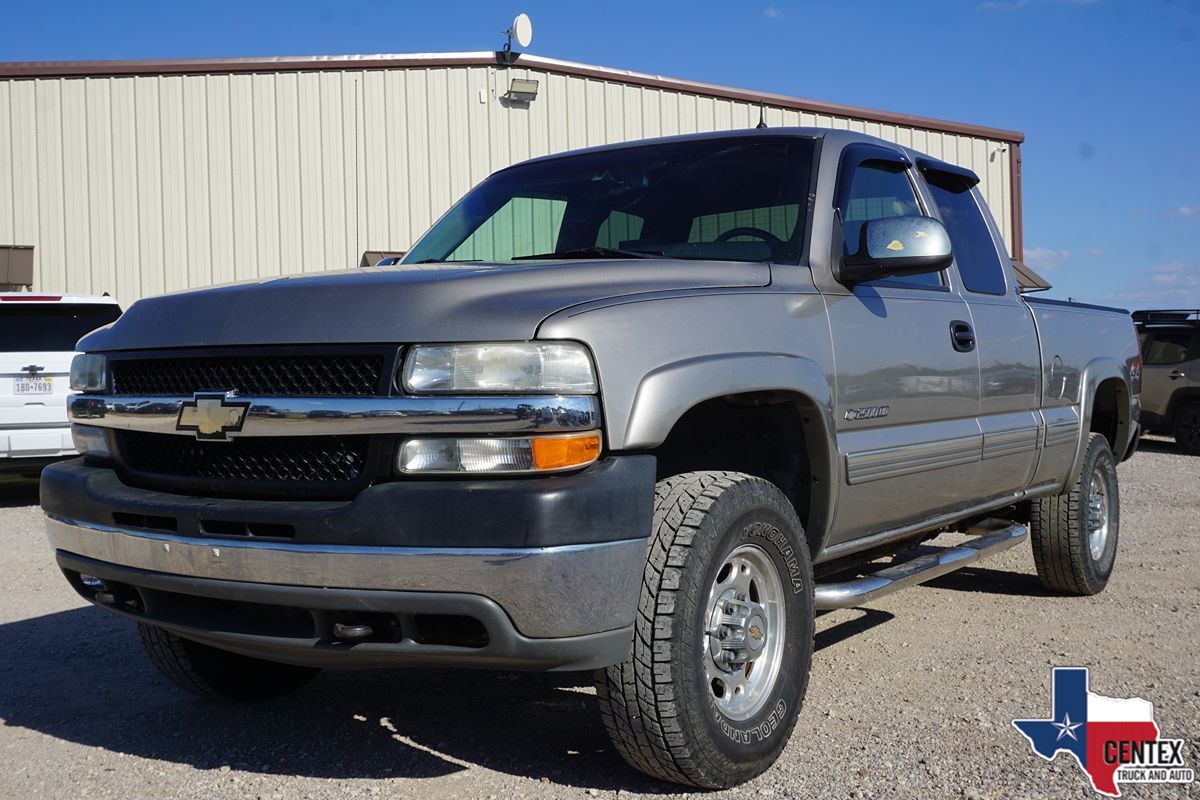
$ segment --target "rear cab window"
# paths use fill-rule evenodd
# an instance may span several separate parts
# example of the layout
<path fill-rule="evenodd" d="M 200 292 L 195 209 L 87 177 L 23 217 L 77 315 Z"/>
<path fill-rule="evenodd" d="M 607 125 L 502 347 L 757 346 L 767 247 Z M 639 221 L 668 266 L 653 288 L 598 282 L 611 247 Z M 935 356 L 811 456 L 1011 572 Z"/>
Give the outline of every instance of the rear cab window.
<path fill-rule="evenodd" d="M 1007 293 L 1006 271 L 995 241 L 969 181 L 959 176 L 942 173 L 926 173 L 927 183 L 941 219 L 950 237 L 956 265 L 964 287 L 970 292 L 979 294 L 1002 295 Z"/>
<path fill-rule="evenodd" d="M 0 301 L 0 350 L 7 352 L 70 352 L 75 350 L 77 341 L 91 331 L 114 322 L 122 313 L 115 303 L 28 302 Z"/>

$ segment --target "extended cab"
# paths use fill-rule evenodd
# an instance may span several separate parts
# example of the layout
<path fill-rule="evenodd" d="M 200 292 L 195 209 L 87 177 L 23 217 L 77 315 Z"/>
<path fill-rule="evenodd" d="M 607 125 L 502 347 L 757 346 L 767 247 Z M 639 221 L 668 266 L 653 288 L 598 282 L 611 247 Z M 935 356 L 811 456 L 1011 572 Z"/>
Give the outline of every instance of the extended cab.
<path fill-rule="evenodd" d="M 734 786 L 766 769 L 783 749 L 805 697 L 816 610 L 854 606 L 1029 540 L 1045 586 L 1070 595 L 1100 592 L 1114 567 L 1119 529 L 1117 466 L 1136 446 L 1140 358 L 1131 318 L 1119 310 L 1024 298 L 972 172 L 893 144 L 847 131 L 768 128 L 637 142 L 536 159 L 498 172 L 460 200 L 397 265 L 212 288 L 139 301 L 114 325 L 82 340 L 70 413 L 83 457 L 48 469 L 41 487 L 50 540 L 65 576 L 83 597 L 137 622 L 148 654 L 168 678 L 201 695 L 251 700 L 300 687 L 318 668 L 416 664 L 541 669 L 596 669 L 599 708 L 615 747 L 634 767 L 664 779 L 702 787 Z M 878 564 L 943 530 L 971 534 L 962 544 Z"/>

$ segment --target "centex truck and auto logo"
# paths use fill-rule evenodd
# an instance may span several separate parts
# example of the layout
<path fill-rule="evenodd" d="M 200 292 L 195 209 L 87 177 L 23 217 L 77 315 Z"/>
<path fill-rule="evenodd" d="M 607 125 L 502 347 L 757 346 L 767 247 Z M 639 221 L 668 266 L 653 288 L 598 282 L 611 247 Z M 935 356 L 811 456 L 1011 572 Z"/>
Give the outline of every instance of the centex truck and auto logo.
<path fill-rule="evenodd" d="M 1070 754 L 1089 778 L 1094 791 L 1113 797 L 1120 796 L 1119 783 L 1167 783 L 1186 784 L 1194 781 L 1194 770 L 1186 767 L 1183 760 L 1183 740 L 1163 738 L 1155 721 L 1153 703 L 1140 698 L 1111 698 L 1088 691 L 1089 674 L 1087 668 L 1072 668 L 1053 669 L 1052 716 L 1048 719 L 1017 719 L 1012 723 L 1027 739 L 1037 755 L 1051 762 L 1061 751 Z"/>

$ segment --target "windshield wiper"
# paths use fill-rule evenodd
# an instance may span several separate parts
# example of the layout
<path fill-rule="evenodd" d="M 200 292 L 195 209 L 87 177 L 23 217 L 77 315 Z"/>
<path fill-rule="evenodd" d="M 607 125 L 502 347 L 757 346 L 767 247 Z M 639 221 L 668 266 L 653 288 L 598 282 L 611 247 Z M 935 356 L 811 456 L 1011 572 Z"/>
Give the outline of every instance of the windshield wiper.
<path fill-rule="evenodd" d="M 626 250 L 596 246 L 569 249 L 547 253 L 521 256 L 515 257 L 511 260 L 542 260 L 576 258 L 604 259 L 627 258 L 635 258 L 644 259 L 665 257 L 660 253 Z"/>

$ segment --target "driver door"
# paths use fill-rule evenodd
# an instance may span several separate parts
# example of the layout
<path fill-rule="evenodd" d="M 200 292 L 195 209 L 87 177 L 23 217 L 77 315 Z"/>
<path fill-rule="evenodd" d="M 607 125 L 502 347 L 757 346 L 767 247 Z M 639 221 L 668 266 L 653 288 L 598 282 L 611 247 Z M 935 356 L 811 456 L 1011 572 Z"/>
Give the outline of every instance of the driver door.
<path fill-rule="evenodd" d="M 951 281 L 952 269 L 940 272 L 862 283 L 826 296 L 836 358 L 835 405 L 841 484 L 831 542 L 834 546 L 888 531 L 962 507 L 975 488 L 982 438 L 976 419 L 979 407 L 979 361 L 973 345 L 968 349 L 953 333 L 971 319 L 967 305 Z M 911 165 L 901 152 L 874 145 L 850 145 L 843 153 L 838 198 L 843 240 L 832 257 L 856 250 L 861 228 L 870 219 L 927 213 L 915 192 Z"/>

